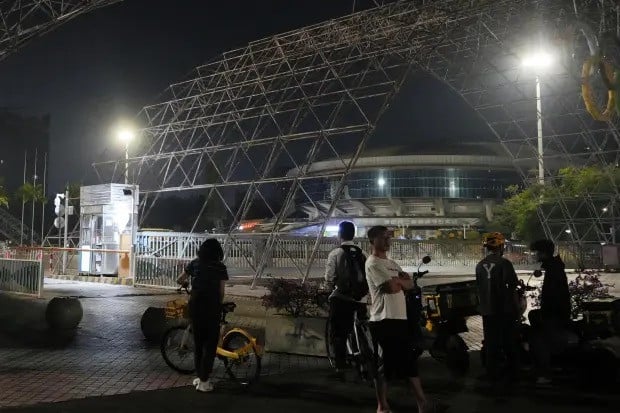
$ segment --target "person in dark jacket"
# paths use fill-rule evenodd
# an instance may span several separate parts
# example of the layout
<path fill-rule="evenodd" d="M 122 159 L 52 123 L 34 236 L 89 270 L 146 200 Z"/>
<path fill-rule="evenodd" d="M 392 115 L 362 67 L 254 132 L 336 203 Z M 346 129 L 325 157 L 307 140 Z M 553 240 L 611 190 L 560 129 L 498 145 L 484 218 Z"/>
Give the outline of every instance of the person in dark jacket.
<path fill-rule="evenodd" d="M 483 245 L 489 254 L 476 266 L 476 277 L 479 295 L 479 311 L 483 319 L 484 346 L 486 353 L 486 361 L 487 379 L 497 386 L 507 384 L 517 377 L 518 357 L 516 334 L 516 327 L 518 316 L 518 299 L 516 291 L 518 280 L 512 263 L 503 256 L 505 245 L 505 238 L 502 233 L 495 232 L 483 235 Z M 506 370 L 502 371 L 500 367 L 503 356 L 506 360 Z"/>
<path fill-rule="evenodd" d="M 195 344 L 195 366 L 198 377 L 193 381 L 197 391 L 204 392 L 209 392 L 213 390 L 213 385 L 209 378 L 213 367 L 220 331 L 221 308 L 225 290 L 225 282 L 228 278 L 226 266 L 222 262 L 224 254 L 220 243 L 215 239 L 207 239 L 199 248 L 198 257 L 188 264 L 177 281 L 179 284 L 186 285 L 191 281 L 191 293 L 189 303 L 189 313 Z"/>
<path fill-rule="evenodd" d="M 537 384 L 546 384 L 550 382 L 549 376 L 551 349 L 561 349 L 565 344 L 566 333 L 571 319 L 571 304 L 567 278 L 564 264 L 559 256 L 554 256 L 555 244 L 550 240 L 544 239 L 533 242 L 530 248 L 537 256 L 537 260 L 541 263 L 541 267 L 544 271 L 544 278 L 540 298 L 540 309 L 531 311 L 528 316 L 533 331 L 531 343 L 538 374 Z M 535 276 L 541 276 L 542 272 L 536 271 Z"/>

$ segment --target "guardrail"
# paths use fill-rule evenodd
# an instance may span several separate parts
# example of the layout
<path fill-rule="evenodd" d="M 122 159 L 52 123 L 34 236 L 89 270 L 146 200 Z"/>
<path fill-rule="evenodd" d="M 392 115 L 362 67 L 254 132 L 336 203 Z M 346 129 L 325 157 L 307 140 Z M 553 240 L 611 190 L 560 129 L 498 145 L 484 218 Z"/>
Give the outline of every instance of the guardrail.
<path fill-rule="evenodd" d="M 21 258 L 8 258 L 4 257 L 0 258 L 0 291 L 20 294 L 31 295 L 40 297 L 43 289 L 43 268 L 42 255 L 39 253 L 27 259 Z"/>

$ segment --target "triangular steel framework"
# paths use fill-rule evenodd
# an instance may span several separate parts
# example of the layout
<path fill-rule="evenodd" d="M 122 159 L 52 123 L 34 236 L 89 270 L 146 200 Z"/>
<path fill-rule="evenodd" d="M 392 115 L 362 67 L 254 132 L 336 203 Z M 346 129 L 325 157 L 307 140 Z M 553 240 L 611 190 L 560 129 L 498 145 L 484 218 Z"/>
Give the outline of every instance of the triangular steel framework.
<path fill-rule="evenodd" d="M 0 4 L 0 61 L 4 59 L 29 41 L 84 13 L 121 1 L 121 0 L 17 0 L 6 1 L 2 0 Z"/>
<path fill-rule="evenodd" d="M 379 7 L 250 43 L 194 70 L 189 79 L 169 87 L 158 104 L 145 107 L 139 114 L 141 153 L 129 159 L 129 175 L 147 198 L 171 191 L 199 190 L 207 194 L 201 214 L 217 200 L 230 215 L 226 250 L 241 249 L 237 228 L 255 204 L 261 203 L 272 217 L 273 229 L 266 236 L 256 273 L 259 278 L 274 247 L 285 236 L 279 232 L 297 204 L 315 203 L 314 191 L 325 188 L 327 180 L 337 183 L 324 210 L 324 218 L 332 217 L 350 171 L 371 136 L 378 121 L 411 71 L 422 70 L 433 74 L 460 95 L 489 126 L 521 174 L 526 185 L 537 181 L 531 170 L 541 161 L 537 149 L 537 119 L 536 76 L 520 67 L 523 54 L 546 41 L 566 51 L 552 73 L 538 77 L 542 85 L 543 161 L 546 185 L 556 185 L 560 166 L 617 166 L 620 150 L 617 122 L 595 122 L 585 110 L 581 97 L 580 67 L 587 53 L 586 42 L 576 35 L 567 40 L 557 35 L 576 28 L 576 22 L 596 28 L 595 32 L 617 34 L 617 8 L 609 2 L 550 0 L 450 0 L 446 1 L 388 1 Z M 589 195 L 578 200 L 559 197 L 551 206 L 540 207 L 539 216 L 547 235 L 556 240 L 570 239 L 579 245 L 611 241 L 605 229 L 613 219 L 613 214 L 601 215 L 598 211 L 619 198 L 616 186 L 610 193 Z M 125 159 L 94 164 L 95 170 L 103 182 L 117 182 L 123 180 Z M 344 171 L 319 173 L 310 169 L 312 162 L 322 159 L 340 159 Z M 318 253 L 324 253 L 319 234 L 309 260 L 297 261 L 293 253 L 286 252 L 305 277 Z M 328 220 L 320 219 L 321 235 Z"/>

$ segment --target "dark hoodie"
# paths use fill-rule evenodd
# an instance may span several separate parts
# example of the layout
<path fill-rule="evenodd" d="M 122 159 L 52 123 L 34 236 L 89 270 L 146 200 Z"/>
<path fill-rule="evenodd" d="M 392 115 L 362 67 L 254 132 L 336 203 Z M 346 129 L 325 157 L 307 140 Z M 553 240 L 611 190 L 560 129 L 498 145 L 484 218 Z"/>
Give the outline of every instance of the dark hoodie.
<path fill-rule="evenodd" d="M 543 319 L 560 323 L 566 323 L 570 321 L 571 317 L 571 308 L 567 277 L 565 271 L 565 265 L 558 255 L 546 261 L 541 265 L 545 272 L 542 288 L 541 297 L 541 311 Z"/>

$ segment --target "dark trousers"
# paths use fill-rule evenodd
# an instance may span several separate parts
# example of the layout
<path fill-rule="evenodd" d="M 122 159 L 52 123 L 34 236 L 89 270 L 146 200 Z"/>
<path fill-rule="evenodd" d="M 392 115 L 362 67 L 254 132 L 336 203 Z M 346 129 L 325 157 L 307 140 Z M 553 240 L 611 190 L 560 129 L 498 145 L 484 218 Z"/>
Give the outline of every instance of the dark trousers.
<path fill-rule="evenodd" d="M 518 366 L 518 360 L 517 324 L 514 316 L 500 315 L 488 315 L 483 317 L 483 327 L 486 356 L 486 367 L 488 376 L 492 381 L 503 379 L 511 380 L 516 378 Z M 502 362 L 505 358 L 506 370 L 502 370 Z"/>
<path fill-rule="evenodd" d="M 333 297 L 329 303 L 329 318 L 331 331 L 330 332 L 333 341 L 332 343 L 334 350 L 336 369 L 343 369 L 347 367 L 346 358 L 346 342 L 353 329 L 353 323 L 355 311 L 358 310 L 363 311 L 364 307 L 362 304 Z"/>
<path fill-rule="evenodd" d="M 556 320 L 544 319 L 540 310 L 531 310 L 528 317 L 532 328 L 530 339 L 530 344 L 537 375 L 548 377 L 551 369 L 551 356 L 561 352 L 566 348 L 568 341 L 569 330 L 566 325 L 568 323 L 563 323 Z"/>
<path fill-rule="evenodd" d="M 198 378 L 202 381 L 207 381 L 212 371 L 218 342 L 220 333 L 220 324 L 221 310 L 220 306 L 203 299 L 199 296 L 191 296 L 189 303 L 190 319 L 191 319 L 194 338 L 195 350 L 195 366 Z"/>

